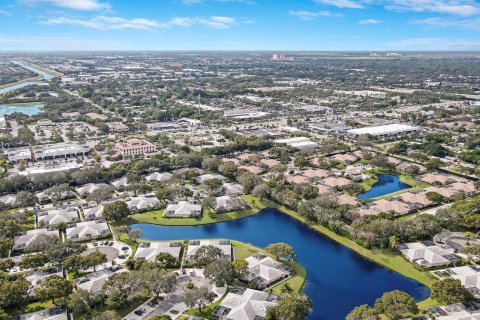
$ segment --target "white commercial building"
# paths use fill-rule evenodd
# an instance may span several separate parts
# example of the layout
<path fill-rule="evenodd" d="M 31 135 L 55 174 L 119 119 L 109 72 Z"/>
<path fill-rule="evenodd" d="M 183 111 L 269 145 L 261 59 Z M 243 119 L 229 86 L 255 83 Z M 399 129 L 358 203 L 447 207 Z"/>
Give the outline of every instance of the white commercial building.
<path fill-rule="evenodd" d="M 266 116 L 270 114 L 266 112 L 257 111 L 245 110 L 233 110 L 231 111 L 225 111 L 224 114 L 224 118 L 243 119 L 250 119 L 261 118 Z"/>
<path fill-rule="evenodd" d="M 76 156 L 85 155 L 89 153 L 91 149 L 88 145 L 84 145 L 68 143 L 62 143 L 58 144 L 41 146 L 37 146 L 32 148 L 33 154 L 33 158 L 36 160 L 55 159 L 53 158 Z"/>
<path fill-rule="evenodd" d="M 8 149 L 4 150 L 4 152 L 7 156 L 8 160 L 13 163 L 16 163 L 22 160 L 32 160 L 32 154 L 29 148 L 17 148 L 13 149 Z"/>
<path fill-rule="evenodd" d="M 310 138 L 306 137 L 293 137 L 295 138 L 291 138 L 275 140 L 275 143 L 280 144 L 286 144 L 292 147 L 302 150 L 302 149 L 313 148 L 317 148 L 318 144 L 317 143 L 310 140 Z"/>
<path fill-rule="evenodd" d="M 348 130 L 347 133 L 353 135 L 357 136 L 364 135 L 369 135 L 376 139 L 381 140 L 390 138 L 394 138 L 402 135 L 411 134 L 419 131 L 419 128 L 413 126 L 402 124 L 386 124 L 388 125 L 372 126 L 361 128 Z"/>

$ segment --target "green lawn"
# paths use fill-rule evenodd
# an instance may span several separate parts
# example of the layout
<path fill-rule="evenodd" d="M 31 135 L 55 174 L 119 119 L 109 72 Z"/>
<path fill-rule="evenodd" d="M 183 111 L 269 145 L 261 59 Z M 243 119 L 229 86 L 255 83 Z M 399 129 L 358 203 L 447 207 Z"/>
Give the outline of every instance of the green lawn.
<path fill-rule="evenodd" d="M 211 216 L 207 213 L 206 213 L 199 217 L 195 218 L 166 218 L 162 216 L 164 211 L 164 209 L 130 215 L 128 219 L 124 221 L 111 223 L 113 227 L 117 227 L 121 225 L 128 225 L 140 223 L 145 223 L 172 226 L 186 226 L 210 224 L 234 220 L 251 216 L 257 214 L 258 211 L 254 206 L 249 209 L 238 211 L 222 213 Z M 248 195 L 241 197 L 251 206 L 250 198 Z"/>
<path fill-rule="evenodd" d="M 276 295 L 280 295 L 281 293 L 282 286 L 286 283 L 288 284 L 291 289 L 295 292 L 300 292 L 300 291 L 303 287 L 305 283 L 306 275 L 306 269 L 301 266 L 297 264 L 293 264 L 292 267 L 294 268 L 295 274 L 290 278 L 277 284 L 272 287 L 271 286 L 272 293 Z"/>
<path fill-rule="evenodd" d="M 214 303 L 202 309 L 201 311 L 197 309 L 193 309 L 187 310 L 184 314 L 201 317 L 210 320 L 218 320 L 212 314 L 215 309 L 221 302 L 225 296 L 224 296 Z"/>

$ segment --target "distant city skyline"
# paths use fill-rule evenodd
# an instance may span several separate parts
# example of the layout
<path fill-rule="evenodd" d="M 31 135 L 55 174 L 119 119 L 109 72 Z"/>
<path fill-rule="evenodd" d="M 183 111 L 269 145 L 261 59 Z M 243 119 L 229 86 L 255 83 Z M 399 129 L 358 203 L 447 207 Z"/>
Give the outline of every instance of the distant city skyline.
<path fill-rule="evenodd" d="M 5 50 L 257 50 L 280 51 L 459 51 L 480 50 L 480 2 L 475 0 L 289 0 L 282 1 L 264 0 L 134 0 L 1 0 L 0 5 L 0 51 Z"/>

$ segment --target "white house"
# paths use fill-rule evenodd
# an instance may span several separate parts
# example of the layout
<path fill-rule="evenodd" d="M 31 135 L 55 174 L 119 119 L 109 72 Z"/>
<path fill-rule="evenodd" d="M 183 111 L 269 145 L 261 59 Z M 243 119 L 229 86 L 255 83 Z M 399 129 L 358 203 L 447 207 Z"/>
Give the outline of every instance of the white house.
<path fill-rule="evenodd" d="M 444 266 L 459 260 L 454 254 L 456 250 L 446 245 L 437 245 L 430 241 L 426 241 L 422 242 L 418 242 L 401 244 L 398 248 L 403 255 L 409 260 L 414 263 L 422 267 L 429 267 Z"/>
<path fill-rule="evenodd" d="M 256 320 L 265 319 L 267 308 L 276 306 L 280 300 L 279 297 L 270 294 L 266 292 L 240 287 L 233 287 L 230 291 L 215 310 L 214 309 L 213 315 L 219 319 L 224 320 Z"/>
<path fill-rule="evenodd" d="M 194 261 L 194 257 L 197 252 L 199 248 L 206 246 L 212 246 L 217 248 L 222 251 L 222 255 L 226 260 L 232 261 L 233 257 L 233 251 L 234 249 L 231 244 L 230 240 L 191 240 L 188 244 L 186 255 L 186 259 L 191 262 Z"/>
<path fill-rule="evenodd" d="M 127 201 L 125 201 L 131 212 L 144 211 L 156 209 L 161 207 L 161 204 L 159 200 L 155 197 L 137 196 L 139 197 L 134 197 Z"/>
<path fill-rule="evenodd" d="M 67 239 L 77 241 L 81 241 L 94 239 L 109 236 L 111 232 L 107 223 L 101 220 L 97 220 L 95 221 L 88 221 L 77 223 L 76 226 L 72 227 L 66 229 L 66 235 Z"/>
<path fill-rule="evenodd" d="M 49 231 L 48 229 L 44 228 L 40 229 L 36 229 L 27 231 L 23 234 L 15 237 L 14 240 L 14 245 L 12 249 L 15 250 L 20 250 L 25 248 L 26 247 L 36 239 L 40 236 L 43 235 L 59 237 L 59 233 L 58 230 Z"/>
<path fill-rule="evenodd" d="M 187 201 L 179 201 L 178 204 L 169 204 L 166 208 L 163 214 L 164 217 L 175 217 L 184 218 L 200 216 L 202 212 L 202 210 L 201 205 L 197 204 L 194 204 Z"/>
<path fill-rule="evenodd" d="M 167 253 L 171 255 L 178 260 L 180 260 L 180 255 L 182 247 L 180 243 L 176 242 L 153 242 L 149 243 L 141 243 L 138 247 L 135 253 L 134 260 L 146 260 L 152 262 L 154 262 L 157 256 L 161 253 Z"/>
<path fill-rule="evenodd" d="M 249 282 L 253 282 L 257 284 L 259 288 L 264 288 L 269 286 L 274 283 L 286 278 L 290 277 L 293 272 L 293 268 L 287 266 L 263 254 L 259 253 L 245 259 L 248 264 L 248 275 L 243 279 Z"/>

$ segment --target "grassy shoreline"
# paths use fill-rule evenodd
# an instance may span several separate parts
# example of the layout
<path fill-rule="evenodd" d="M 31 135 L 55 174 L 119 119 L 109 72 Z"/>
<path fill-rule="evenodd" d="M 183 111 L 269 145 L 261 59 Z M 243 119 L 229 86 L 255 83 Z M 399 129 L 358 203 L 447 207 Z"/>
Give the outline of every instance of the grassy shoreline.
<path fill-rule="evenodd" d="M 242 197 L 251 207 L 251 211 L 257 211 L 253 213 L 238 218 L 243 218 L 257 214 L 264 209 L 273 208 L 278 210 L 303 223 L 315 231 L 320 233 L 355 252 L 365 258 L 387 269 L 398 273 L 404 276 L 414 280 L 430 288 L 437 279 L 428 272 L 416 269 L 412 264 L 399 255 L 387 250 L 378 249 L 372 250 L 366 248 L 349 239 L 342 236 L 321 225 L 313 225 L 308 223 L 304 218 L 294 211 L 287 208 L 272 201 L 264 199 L 260 199 L 252 195 L 246 195 Z M 423 310 L 429 307 L 440 305 L 429 297 L 425 300 L 418 302 L 419 308 Z M 218 221 L 206 223 L 197 220 L 197 225 L 229 221 L 234 219 L 223 219 L 222 221 Z M 116 224 L 115 228 L 121 225 L 129 225 L 132 220 L 128 220 L 124 223 Z M 168 224 L 174 226 L 186 225 L 184 223 L 180 224 Z M 151 224 L 161 224 L 158 220 Z"/>

